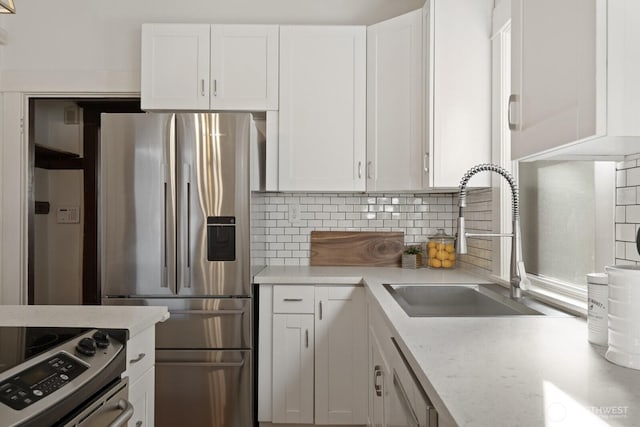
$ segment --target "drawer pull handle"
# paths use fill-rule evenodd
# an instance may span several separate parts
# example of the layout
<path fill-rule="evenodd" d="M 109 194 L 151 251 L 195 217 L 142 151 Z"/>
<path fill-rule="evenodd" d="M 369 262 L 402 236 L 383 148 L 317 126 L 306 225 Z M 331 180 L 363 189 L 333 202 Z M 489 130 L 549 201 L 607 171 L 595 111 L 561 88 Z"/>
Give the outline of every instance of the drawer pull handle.
<path fill-rule="evenodd" d="M 147 355 L 144 353 L 139 353 L 138 357 L 131 360 L 130 359 L 130 364 L 134 364 L 139 362 Z"/>
<path fill-rule="evenodd" d="M 383 392 L 383 385 L 378 383 L 378 379 L 379 377 L 383 377 L 383 371 L 381 366 L 377 364 L 374 368 L 374 389 L 377 397 L 381 397 Z"/>
<path fill-rule="evenodd" d="M 287 302 L 300 302 L 304 300 L 301 298 L 284 298 L 284 301 Z"/>

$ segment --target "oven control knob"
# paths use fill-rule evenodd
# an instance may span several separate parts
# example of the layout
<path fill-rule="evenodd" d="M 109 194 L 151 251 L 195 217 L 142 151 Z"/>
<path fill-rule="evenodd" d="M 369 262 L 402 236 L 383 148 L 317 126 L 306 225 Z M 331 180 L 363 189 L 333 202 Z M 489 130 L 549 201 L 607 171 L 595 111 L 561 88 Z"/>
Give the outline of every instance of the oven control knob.
<path fill-rule="evenodd" d="M 76 350 L 80 353 L 87 356 L 94 356 L 96 352 L 96 342 L 91 338 L 83 338 L 77 343 Z"/>
<path fill-rule="evenodd" d="M 109 340 L 109 336 L 106 332 L 100 331 L 98 331 L 93 334 L 93 340 L 94 338 L 96 344 L 99 348 L 103 348 L 103 349 L 108 347 L 110 343 Z"/>

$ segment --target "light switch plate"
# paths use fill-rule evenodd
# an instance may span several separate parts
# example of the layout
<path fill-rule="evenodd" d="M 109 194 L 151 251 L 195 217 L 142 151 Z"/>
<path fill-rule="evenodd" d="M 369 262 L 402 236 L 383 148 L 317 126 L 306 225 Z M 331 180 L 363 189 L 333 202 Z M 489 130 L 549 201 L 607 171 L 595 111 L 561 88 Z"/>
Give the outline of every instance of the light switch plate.
<path fill-rule="evenodd" d="M 291 224 L 300 220 L 300 206 L 295 204 L 291 204 L 290 206 L 289 204 L 289 212 L 288 219 Z"/>

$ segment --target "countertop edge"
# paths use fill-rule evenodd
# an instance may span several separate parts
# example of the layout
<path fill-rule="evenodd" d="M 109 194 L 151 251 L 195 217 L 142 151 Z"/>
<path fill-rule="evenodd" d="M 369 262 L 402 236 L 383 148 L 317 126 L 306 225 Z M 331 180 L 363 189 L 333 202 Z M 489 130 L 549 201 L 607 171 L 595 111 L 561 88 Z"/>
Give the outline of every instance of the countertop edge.
<path fill-rule="evenodd" d="M 1 305 L 0 310 L 0 326 L 31 326 L 36 327 L 40 326 L 63 327 L 85 327 L 111 329 L 127 329 L 131 338 L 150 327 L 169 318 L 169 313 L 166 307 L 160 306 L 149 307 L 133 306 L 119 306 L 85 305 L 81 306 L 69 305 Z"/>

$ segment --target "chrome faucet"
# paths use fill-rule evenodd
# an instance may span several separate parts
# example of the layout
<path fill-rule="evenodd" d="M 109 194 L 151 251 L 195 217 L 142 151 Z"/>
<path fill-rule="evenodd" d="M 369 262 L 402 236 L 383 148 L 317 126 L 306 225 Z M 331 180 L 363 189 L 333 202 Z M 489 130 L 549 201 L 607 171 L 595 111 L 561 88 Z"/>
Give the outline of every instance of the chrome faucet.
<path fill-rule="evenodd" d="M 456 245 L 456 250 L 458 254 L 467 254 L 467 237 L 511 237 L 512 242 L 511 246 L 510 265 L 510 282 L 511 298 L 521 298 L 521 290 L 526 288 L 529 284 L 522 258 L 522 252 L 520 235 L 519 212 L 519 192 L 514 178 L 506 169 L 494 164 L 479 164 L 468 170 L 462 178 L 459 189 L 459 215 L 457 224 Z M 467 233 L 465 230 L 465 221 L 462 208 L 466 207 L 466 200 L 467 192 L 466 187 L 470 179 L 476 174 L 483 171 L 496 172 L 508 181 L 511 189 L 512 199 L 512 210 L 513 214 L 512 223 L 512 233 Z"/>

